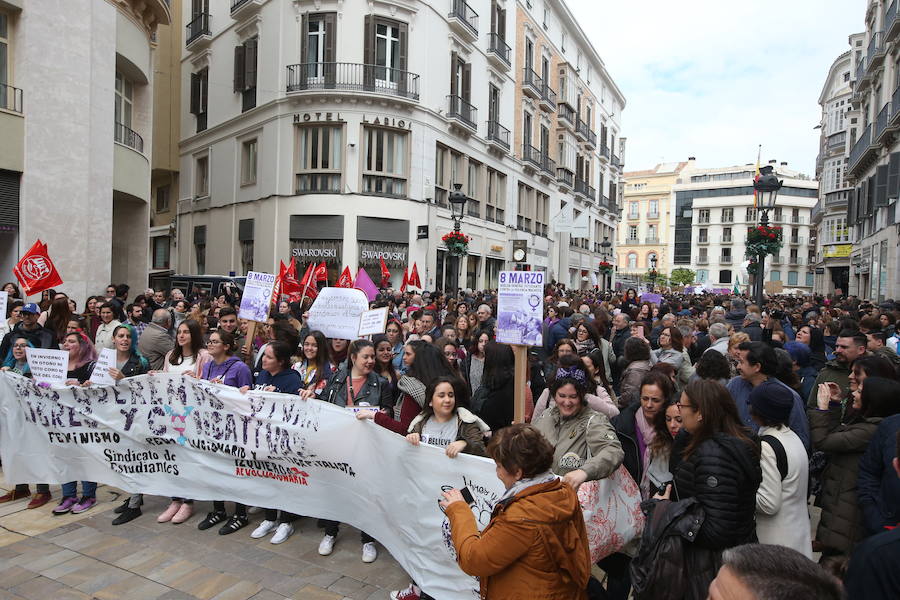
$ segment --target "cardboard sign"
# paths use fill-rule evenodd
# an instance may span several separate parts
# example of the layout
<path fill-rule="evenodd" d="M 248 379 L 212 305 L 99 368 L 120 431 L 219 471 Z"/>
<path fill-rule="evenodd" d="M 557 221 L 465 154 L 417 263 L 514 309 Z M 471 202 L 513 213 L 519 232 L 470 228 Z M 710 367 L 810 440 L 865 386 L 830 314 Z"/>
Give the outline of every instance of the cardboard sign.
<path fill-rule="evenodd" d="M 242 319 L 265 323 L 268 318 L 276 276 L 272 274 L 250 271 L 247 275 L 246 283 L 242 295 L 238 317 Z"/>
<path fill-rule="evenodd" d="M 52 384 L 56 383 L 63 384 L 66 380 L 69 352 L 62 350 L 29 348 L 26 348 L 27 361 L 33 377 L 38 383 L 45 383 Z"/>
<path fill-rule="evenodd" d="M 497 340 L 502 343 L 535 346 L 542 345 L 543 294 L 545 275 L 544 271 L 501 271 L 499 275 L 497 328 Z"/>
<path fill-rule="evenodd" d="M 388 314 L 388 306 L 376 309 L 368 310 L 362 313 L 360 317 L 358 334 L 360 337 L 368 335 L 372 335 L 384 333 Z"/>
<path fill-rule="evenodd" d="M 116 349 L 104 348 L 100 350 L 99 355 L 89 379 L 93 384 L 104 385 L 116 385 L 116 380 L 109 374 L 109 368 L 116 368 Z"/>
<path fill-rule="evenodd" d="M 320 330 L 326 337 L 353 340 L 358 337 L 362 314 L 368 310 L 368 301 L 365 293 L 358 289 L 348 288 L 327 287 L 322 289 L 309 311 L 308 323 L 311 330 Z"/>
<path fill-rule="evenodd" d="M 0 291 L 0 318 L 6 319 L 7 312 L 8 298 L 8 292 L 4 291 Z"/>

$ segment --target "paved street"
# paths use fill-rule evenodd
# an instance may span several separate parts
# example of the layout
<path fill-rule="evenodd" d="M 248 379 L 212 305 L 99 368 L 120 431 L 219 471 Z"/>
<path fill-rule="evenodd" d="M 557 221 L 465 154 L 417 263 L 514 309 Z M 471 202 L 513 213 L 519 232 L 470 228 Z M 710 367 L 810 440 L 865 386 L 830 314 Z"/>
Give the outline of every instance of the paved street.
<path fill-rule="evenodd" d="M 53 486 L 53 501 L 38 509 L 26 510 L 27 499 L 0 506 L 0 600 L 25 598 L 30 600 L 129 599 L 280 600 L 286 598 L 320 600 L 387 598 L 390 590 L 407 586 L 408 578 L 394 559 L 382 547 L 376 563 L 362 564 L 358 531 L 343 525 L 334 553 L 328 557 L 318 556 L 317 549 L 322 534 L 311 518 L 303 518 L 294 523 L 298 531 L 283 544 L 273 545 L 266 539 L 255 541 L 248 536 L 263 514 L 251 515 L 251 526 L 229 536 L 219 536 L 215 528 L 201 533 L 196 527 L 211 505 L 205 502 L 197 503 L 195 516 L 182 525 L 158 524 L 155 517 L 168 505 L 168 499 L 146 496 L 143 517 L 122 526 L 112 526 L 113 510 L 126 496 L 118 490 L 102 485 L 98 490 L 98 506 L 80 515 L 52 516 L 51 511 L 60 498 L 59 487 Z M 9 484 L 0 484 L 4 494 Z"/>

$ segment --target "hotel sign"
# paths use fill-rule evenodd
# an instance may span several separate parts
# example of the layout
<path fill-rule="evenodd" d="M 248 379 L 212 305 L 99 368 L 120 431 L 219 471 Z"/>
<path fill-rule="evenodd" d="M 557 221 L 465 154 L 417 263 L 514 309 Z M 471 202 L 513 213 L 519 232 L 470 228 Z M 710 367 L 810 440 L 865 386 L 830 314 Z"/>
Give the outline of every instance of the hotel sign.
<path fill-rule="evenodd" d="M 852 244 L 846 244 L 840 245 L 827 246 L 824 251 L 824 258 L 845 258 L 850 256 L 853 248 Z"/>

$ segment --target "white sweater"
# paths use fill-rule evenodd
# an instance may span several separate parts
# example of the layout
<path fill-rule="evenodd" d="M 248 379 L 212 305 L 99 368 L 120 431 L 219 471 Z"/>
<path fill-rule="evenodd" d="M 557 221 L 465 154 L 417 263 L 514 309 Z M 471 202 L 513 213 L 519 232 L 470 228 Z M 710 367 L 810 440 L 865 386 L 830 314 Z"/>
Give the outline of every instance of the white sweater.
<path fill-rule="evenodd" d="M 787 476 L 782 481 L 774 451 L 768 443 L 761 443 L 761 457 L 762 481 L 758 489 L 756 505 L 757 535 L 760 543 L 781 545 L 794 549 L 812 560 L 811 529 L 807 501 L 808 479 L 808 456 L 801 440 L 789 427 L 760 427 L 758 436 L 770 435 L 778 439 L 784 447 L 788 464 Z"/>

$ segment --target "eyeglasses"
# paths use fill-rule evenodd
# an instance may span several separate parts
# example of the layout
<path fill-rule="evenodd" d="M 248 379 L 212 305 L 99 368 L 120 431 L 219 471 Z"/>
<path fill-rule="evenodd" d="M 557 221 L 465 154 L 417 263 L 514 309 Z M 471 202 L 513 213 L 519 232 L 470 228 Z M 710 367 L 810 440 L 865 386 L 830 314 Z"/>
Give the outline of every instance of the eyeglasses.
<path fill-rule="evenodd" d="M 219 340 L 213 340 L 211 339 L 207 341 L 207 345 L 219 344 L 223 343 Z"/>
<path fill-rule="evenodd" d="M 16 343 L 18 344 L 13 344 L 13 348 L 16 348 L 23 349 L 28 347 L 28 345 L 26 344 Z"/>
<path fill-rule="evenodd" d="M 691 405 L 679 403 L 676 403 L 676 405 L 679 409 L 680 410 L 688 409 L 693 410 L 694 407 Z"/>

